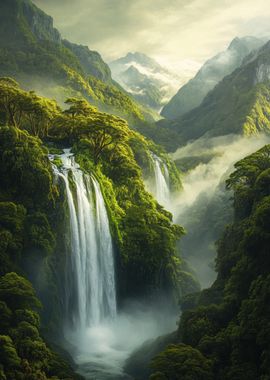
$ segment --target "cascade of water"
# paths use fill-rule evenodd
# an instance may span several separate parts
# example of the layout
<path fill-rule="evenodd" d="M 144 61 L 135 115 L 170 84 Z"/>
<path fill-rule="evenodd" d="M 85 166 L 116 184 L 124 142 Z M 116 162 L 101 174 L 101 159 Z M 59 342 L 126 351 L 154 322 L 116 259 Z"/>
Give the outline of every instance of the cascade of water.
<path fill-rule="evenodd" d="M 96 179 L 92 176 L 84 174 L 76 163 L 73 156 L 68 149 L 61 157 L 63 166 L 59 169 L 54 167 L 55 174 L 64 181 L 69 211 L 71 240 L 71 255 L 68 269 L 73 277 L 71 284 L 67 283 L 66 287 L 73 286 L 73 291 L 67 291 L 68 295 L 75 293 L 76 309 L 73 315 L 73 323 L 78 331 L 85 331 L 88 327 L 97 325 L 106 318 L 113 318 L 116 314 L 116 296 L 113 251 L 113 247 L 108 218 L 106 208 L 100 187 Z M 67 299 L 67 304 L 71 301 Z"/>
<path fill-rule="evenodd" d="M 155 179 L 155 185 L 154 194 L 157 200 L 161 205 L 165 206 L 169 206 L 170 204 L 170 181 L 168 169 L 166 164 L 161 158 L 156 155 L 152 153 L 151 156 L 153 163 Z"/>

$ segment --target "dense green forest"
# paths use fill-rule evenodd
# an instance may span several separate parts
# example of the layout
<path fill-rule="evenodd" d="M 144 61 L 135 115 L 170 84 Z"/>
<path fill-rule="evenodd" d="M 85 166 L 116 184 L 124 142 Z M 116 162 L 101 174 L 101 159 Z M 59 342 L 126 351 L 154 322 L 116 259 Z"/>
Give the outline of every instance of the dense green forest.
<path fill-rule="evenodd" d="M 139 351 L 130 361 L 128 366 L 131 373 L 136 373 L 138 378 L 164 379 L 168 380 L 175 379 L 268 379 L 270 375 L 269 368 L 269 263 L 268 255 L 269 239 L 269 215 L 270 209 L 269 196 L 270 145 L 265 147 L 238 162 L 235 166 L 235 170 L 227 180 L 227 187 L 234 190 L 234 222 L 227 227 L 217 244 L 217 254 L 216 267 L 218 275 L 217 279 L 210 288 L 186 297 L 181 303 L 182 313 L 177 334 L 162 341 L 158 341 L 142 350 L 142 357 Z M 145 349 L 152 354 L 152 361 L 146 364 L 143 355 Z M 157 350 L 164 346 L 163 351 L 153 358 Z M 133 359 L 137 365 L 132 365 Z"/>
<path fill-rule="evenodd" d="M 2 338 L 5 345 L 1 352 L 2 373 L 7 378 L 49 378 L 53 375 L 61 377 L 61 373 L 69 374 L 69 367 L 60 361 L 40 337 L 45 336 L 49 341 L 55 333 L 60 338 L 62 297 L 64 277 L 62 269 L 68 254 L 63 237 L 64 226 L 67 222 L 67 205 L 61 184 L 55 183 L 52 168 L 48 158 L 48 152 L 60 153 L 63 147 L 72 146 L 78 161 L 85 172 L 94 172 L 100 182 L 110 215 L 111 228 L 117 248 L 118 283 L 120 300 L 132 296 L 140 296 L 162 291 L 169 292 L 172 297 L 179 297 L 199 287 L 176 251 L 176 242 L 184 232 L 180 226 L 172 225 L 172 215 L 163 209 L 145 189 L 140 164 L 146 173 L 151 171 L 150 150 L 165 156 L 161 149 L 137 133 L 131 130 L 123 119 L 101 112 L 82 99 L 70 98 L 66 100 L 67 107 L 64 111 L 53 101 L 22 90 L 12 78 L 0 78 L 0 112 L 2 125 L 0 130 L 1 224 L 1 302 L 3 313 L 1 321 Z M 173 188 L 178 189 L 181 184 L 175 166 L 167 159 Z M 39 313 L 41 317 L 42 335 L 39 332 Z M 54 163 L 61 166 L 56 156 Z M 33 285 L 43 305 L 37 298 Z"/>
<path fill-rule="evenodd" d="M 51 18 L 29 0 L 0 0 L 0 380 L 266 380 L 270 380 L 270 274 L 269 246 L 270 240 L 270 149 L 269 140 L 270 106 L 270 42 L 252 37 L 236 38 L 226 51 L 207 61 L 197 75 L 173 97 L 173 116 L 167 114 L 171 106 L 160 109 L 165 97 L 175 87 L 170 72 L 143 53 L 131 53 L 111 63 L 111 67 L 120 63 L 132 91 L 127 92 L 114 80 L 109 66 L 97 52 L 63 38 Z M 211 270 L 215 280 L 200 277 L 200 266 Z M 158 121 L 157 110 L 169 118 Z M 184 98 L 181 104 L 174 102 L 179 96 Z"/>

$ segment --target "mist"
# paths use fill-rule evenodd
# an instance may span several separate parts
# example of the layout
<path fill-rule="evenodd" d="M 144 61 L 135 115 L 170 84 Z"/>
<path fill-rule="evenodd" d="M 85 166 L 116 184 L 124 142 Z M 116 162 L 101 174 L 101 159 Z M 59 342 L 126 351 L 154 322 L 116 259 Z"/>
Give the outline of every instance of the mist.
<path fill-rule="evenodd" d="M 169 2 L 164 0 L 150 0 L 146 2 L 142 0 L 127 1 L 121 0 L 110 1 L 106 0 L 79 0 L 75 2 L 70 0 L 34 0 L 35 4 L 54 17 L 56 26 L 64 37 L 74 42 L 87 45 L 93 50 L 99 51 L 108 62 L 126 54 L 130 51 L 139 51 L 147 54 L 160 61 L 166 66 L 176 69 L 180 75 L 183 70 L 183 64 L 187 59 L 195 65 L 190 74 L 191 78 L 198 69 L 198 64 L 202 64 L 206 59 L 220 51 L 224 50 L 230 41 L 236 36 L 252 35 L 265 36 L 270 35 L 269 22 L 270 12 L 267 0 L 259 0 L 255 3 L 251 0 L 226 1 L 174 0 Z"/>
<path fill-rule="evenodd" d="M 92 379 L 97 378 L 101 380 L 120 380 L 132 379 L 123 370 L 125 362 L 133 352 L 142 345 L 145 341 L 153 339 L 176 330 L 176 323 L 179 317 L 179 310 L 165 299 L 152 303 L 147 303 L 133 300 L 126 303 L 118 314 L 114 320 L 106 320 L 97 326 L 93 326 L 87 329 L 86 333 L 65 331 L 66 339 L 75 347 L 77 347 L 76 352 L 70 352 L 78 366 L 78 372 L 88 379 Z"/>
<path fill-rule="evenodd" d="M 195 162 L 194 166 L 182 177 L 183 187 L 183 191 L 175 196 L 171 204 L 171 210 L 174 216 L 175 222 L 184 226 L 187 232 L 186 236 L 181 239 L 180 246 L 181 254 L 195 271 L 202 288 L 209 287 L 216 278 L 215 265 L 216 250 L 215 241 L 221 236 L 226 224 L 232 222 L 233 218 L 232 195 L 229 191 L 225 189 L 225 181 L 233 170 L 236 162 L 264 146 L 265 144 L 270 143 L 270 137 L 263 135 L 248 138 L 235 135 L 230 135 L 226 136 L 209 138 L 202 138 L 179 149 L 171 156 L 178 164 L 184 161 L 186 165 L 188 161 Z M 199 163 L 196 166 L 196 160 L 206 161 Z"/>

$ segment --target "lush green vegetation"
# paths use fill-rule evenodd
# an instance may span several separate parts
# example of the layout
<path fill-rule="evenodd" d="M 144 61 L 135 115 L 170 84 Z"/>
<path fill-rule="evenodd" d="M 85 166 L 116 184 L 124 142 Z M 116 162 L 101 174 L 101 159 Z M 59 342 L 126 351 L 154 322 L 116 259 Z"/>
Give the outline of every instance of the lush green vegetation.
<path fill-rule="evenodd" d="M 67 98 L 64 111 L 55 102 L 21 89 L 16 81 L 10 78 L 0 78 L 0 236 L 0 304 L 1 308 L 0 331 L 2 342 L 0 353 L 2 366 L 1 378 L 27 379 L 76 378 L 69 366 L 53 352 L 45 342 L 43 337 L 55 343 L 61 338 L 60 327 L 63 322 L 64 267 L 69 253 L 65 234 L 68 223 L 67 203 L 61 182 L 55 183 L 48 153 L 61 154 L 62 148 L 71 146 L 82 169 L 95 175 L 99 180 L 109 213 L 112 233 L 117 250 L 117 279 L 120 299 L 132 296 L 145 296 L 167 292 L 172 297 L 183 297 L 186 293 L 198 290 L 198 286 L 176 251 L 176 242 L 184 232 L 182 228 L 173 224 L 171 214 L 162 208 L 145 189 L 143 177 L 151 174 L 151 152 L 161 155 L 167 163 L 171 176 L 172 188 L 177 189 L 181 185 L 177 171 L 163 150 L 130 128 L 125 120 L 109 114 L 103 113 L 83 99 Z M 42 309 L 32 285 L 43 305 Z M 55 164 L 61 165 L 56 155 Z M 38 312 L 41 317 L 41 326 L 39 322 Z"/>
<path fill-rule="evenodd" d="M 158 153 L 160 149 L 137 133 L 129 129 L 128 124 L 123 119 L 107 114 L 101 113 L 86 102 L 75 99 L 68 99 L 67 102 L 70 107 L 57 117 L 49 132 L 51 140 L 60 144 L 67 144 L 73 147 L 77 160 L 86 171 L 95 173 L 103 187 L 103 191 L 112 216 L 112 229 L 116 232 L 120 256 L 119 266 L 121 289 L 126 296 L 147 294 L 153 291 L 176 289 L 181 295 L 186 293 L 186 289 L 193 289 L 197 287 L 192 277 L 188 272 L 185 265 L 176 254 L 176 242 L 184 232 L 182 228 L 172 224 L 172 216 L 157 203 L 150 194 L 146 192 L 143 181 L 141 166 L 147 175 L 151 174 L 152 161 L 150 155 L 152 151 Z M 172 181 L 172 188 L 177 189 L 181 185 L 176 168 L 161 150 L 161 154 L 168 163 Z"/>
<path fill-rule="evenodd" d="M 153 360 L 153 379 L 215 379 L 219 380 L 266 379 L 270 378 L 269 365 L 270 346 L 269 327 L 269 244 L 270 240 L 269 227 L 270 203 L 270 146 L 268 145 L 257 152 L 238 162 L 235 166 L 236 170 L 227 181 L 227 187 L 234 189 L 234 198 L 235 218 L 234 223 L 227 228 L 218 244 L 218 252 L 217 263 L 218 278 L 211 288 L 192 296 L 188 295 L 182 305 L 183 312 L 178 331 L 178 340 L 182 344 L 174 346 L 170 346 Z"/>
<path fill-rule="evenodd" d="M 72 44 L 67 41 L 62 41 L 59 32 L 53 28 L 53 20 L 28 0 L 2 0 L 0 6 L 0 75 L 14 77 L 23 85 L 28 88 L 35 88 L 44 95 L 56 98 L 60 103 L 68 96 L 81 96 L 98 105 L 104 111 L 111 112 L 124 117 L 133 123 L 140 123 L 145 117 L 152 119 L 149 113 L 138 104 L 117 84 L 112 81 L 109 67 L 105 64 L 98 53 L 90 51 L 87 47 Z"/>
<path fill-rule="evenodd" d="M 10 272 L 0 278 L 0 308 L 1 312 L 0 323 L 0 373 L 1 379 L 28 380 L 45 379 L 80 379 L 64 361 L 48 347 L 40 335 L 40 319 L 37 311 L 40 309 L 41 305 L 37 298 L 30 282 L 24 278 L 13 272 Z"/>
<path fill-rule="evenodd" d="M 33 281 L 41 275 L 41 268 L 46 267 L 46 261 L 54 252 L 56 240 L 52 213 L 57 195 L 57 190 L 54 185 L 50 165 L 46 156 L 46 152 L 37 138 L 31 136 L 26 132 L 11 126 L 9 127 L 0 127 L 0 233 L 0 275 L 0 307 L 1 311 L 0 324 L 1 343 L 0 347 L 0 373 L 2 379 L 35 379 L 68 378 L 72 379 L 77 378 L 71 368 L 48 347 L 40 335 L 39 313 L 42 309 L 31 284 L 25 277 L 29 278 Z M 51 294 L 48 290 L 47 295 Z"/>

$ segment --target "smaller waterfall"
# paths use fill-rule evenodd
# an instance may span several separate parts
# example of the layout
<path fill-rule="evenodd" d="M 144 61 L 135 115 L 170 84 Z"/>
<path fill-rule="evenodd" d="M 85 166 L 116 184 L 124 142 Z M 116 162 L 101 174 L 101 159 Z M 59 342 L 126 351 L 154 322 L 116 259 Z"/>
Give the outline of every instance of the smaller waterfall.
<path fill-rule="evenodd" d="M 64 150 L 64 154 L 60 156 L 63 166 L 59 169 L 54 166 L 54 171 L 57 177 L 63 180 L 65 187 L 69 211 L 70 223 L 70 229 L 71 255 L 69 264 L 69 268 L 67 268 L 69 281 L 66 285 L 68 317 L 77 330 L 83 332 L 89 327 L 97 325 L 107 318 L 112 318 L 116 316 L 116 298 L 114 264 L 113 255 L 113 246 L 111 237 L 108 217 L 102 193 L 98 182 L 93 176 L 84 174 L 70 152 L 70 150 Z"/>
<path fill-rule="evenodd" d="M 170 193 L 170 179 L 167 165 L 166 164 L 162 159 L 153 153 L 151 153 L 151 157 L 153 164 L 155 181 L 154 184 L 154 189 L 150 189 L 151 192 L 153 192 L 155 197 L 159 203 L 165 207 L 170 207 L 171 194 Z"/>

